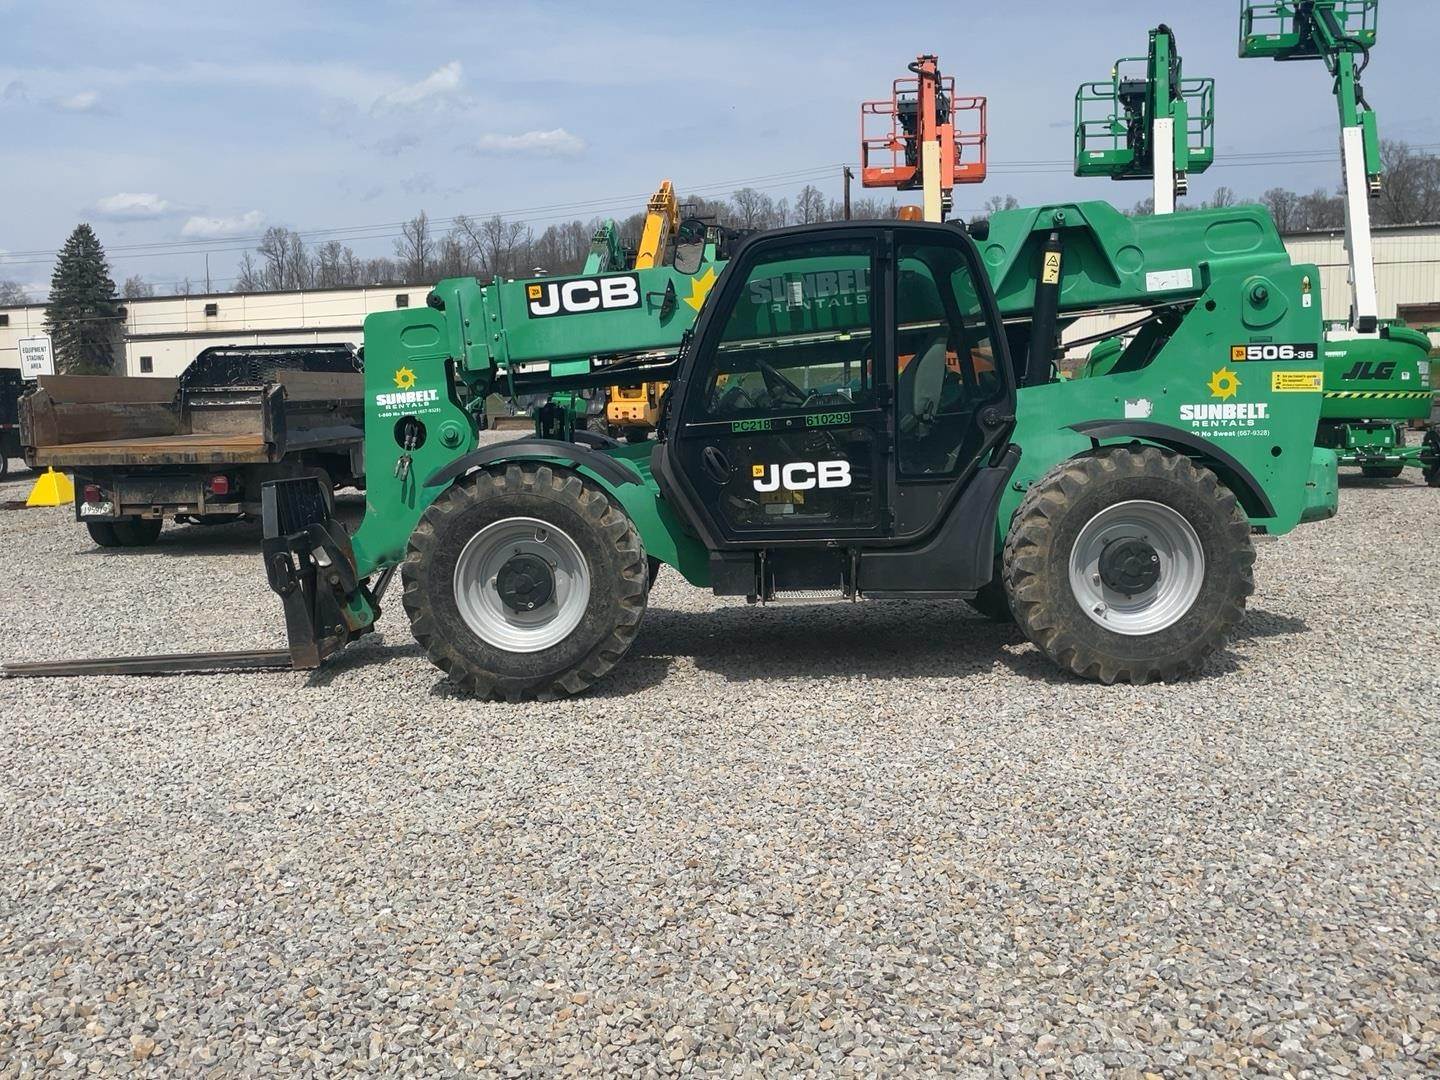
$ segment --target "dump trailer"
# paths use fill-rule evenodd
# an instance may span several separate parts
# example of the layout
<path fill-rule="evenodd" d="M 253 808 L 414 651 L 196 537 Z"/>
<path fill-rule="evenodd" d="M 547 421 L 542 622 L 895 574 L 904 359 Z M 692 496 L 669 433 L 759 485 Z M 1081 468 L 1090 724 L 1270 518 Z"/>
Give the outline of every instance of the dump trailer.
<path fill-rule="evenodd" d="M 145 545 L 156 541 L 165 518 L 215 525 L 259 514 L 262 483 L 279 478 L 313 476 L 326 489 L 360 483 L 363 476 L 363 379 L 360 356 L 351 344 L 341 343 L 298 346 L 228 346 L 205 349 L 178 378 L 66 376 L 42 376 L 20 403 L 23 455 L 32 467 L 53 467 L 75 474 L 76 519 L 85 524 L 95 542 L 104 547 Z"/>
<path fill-rule="evenodd" d="M 10 369 L 0 369 L 0 479 L 8 475 L 11 458 L 19 458 L 22 453 L 18 417 L 18 403 L 24 388 L 22 377 L 18 371 Z"/>

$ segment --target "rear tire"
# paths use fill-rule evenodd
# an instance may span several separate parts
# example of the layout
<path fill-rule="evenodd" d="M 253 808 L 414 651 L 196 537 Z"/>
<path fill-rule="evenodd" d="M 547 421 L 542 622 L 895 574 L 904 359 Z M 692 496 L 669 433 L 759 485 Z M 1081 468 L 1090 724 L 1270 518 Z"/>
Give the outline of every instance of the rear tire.
<path fill-rule="evenodd" d="M 113 522 L 112 526 L 119 545 L 123 547 L 140 547 L 153 545 L 159 538 L 163 525 L 163 520 L 158 518 L 145 519 L 131 518 Z"/>
<path fill-rule="evenodd" d="M 1249 524 L 1234 496 L 1212 473 L 1179 455 L 1153 447 L 1113 447 L 1064 462 L 1030 489 L 1015 517 L 1005 547 L 1005 582 L 1017 622 L 1028 638 L 1065 671 L 1109 685 L 1119 681 L 1141 684 L 1193 675 L 1224 642 L 1244 614 L 1246 600 L 1253 592 L 1254 553 Z"/>
<path fill-rule="evenodd" d="M 435 500 L 412 532 L 402 568 L 403 602 L 416 638 L 434 663 L 460 688 L 484 698 L 549 700 L 582 692 L 604 676 L 626 654 L 639 630 L 648 597 L 649 564 L 635 525 L 599 486 L 566 469 L 528 463 L 465 477 Z M 531 611 L 514 592 L 502 597 L 501 575 L 534 574 L 538 559 L 551 565 L 547 584 L 533 595 L 545 598 Z"/>
<path fill-rule="evenodd" d="M 119 538 L 116 533 L 114 523 L 108 522 L 92 521 L 85 524 L 93 543 L 103 548 L 116 548 L 122 546 Z"/>

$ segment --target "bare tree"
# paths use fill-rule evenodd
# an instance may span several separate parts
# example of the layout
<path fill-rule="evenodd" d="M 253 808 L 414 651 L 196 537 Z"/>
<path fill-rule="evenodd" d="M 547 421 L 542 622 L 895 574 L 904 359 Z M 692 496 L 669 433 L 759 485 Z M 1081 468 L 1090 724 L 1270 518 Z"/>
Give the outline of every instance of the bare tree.
<path fill-rule="evenodd" d="M 732 198 L 735 226 L 745 229 L 760 229 L 770 227 L 776 211 L 774 199 L 752 187 L 745 187 L 734 192 Z"/>
<path fill-rule="evenodd" d="M 254 292 L 265 291 L 263 271 L 256 265 L 251 253 L 247 251 L 242 254 L 234 284 L 236 292 Z"/>
<path fill-rule="evenodd" d="M 299 234 L 281 226 L 272 226 L 265 231 L 257 250 L 263 261 L 261 276 L 263 288 L 269 291 L 294 290 L 309 287 L 313 279 L 313 269 L 302 238 Z"/>
<path fill-rule="evenodd" d="M 1279 187 L 1268 189 L 1259 200 L 1269 210 L 1278 230 L 1283 234 L 1292 231 L 1296 226 L 1299 198 L 1293 191 Z"/>
<path fill-rule="evenodd" d="M 1385 172 L 1376 214 L 1377 223 L 1385 224 L 1408 224 L 1440 220 L 1440 158 L 1418 152 L 1405 142 L 1387 141 L 1381 145 Z"/>
<path fill-rule="evenodd" d="M 1237 205 L 1239 200 L 1234 190 L 1227 186 L 1219 186 L 1212 194 L 1211 198 L 1204 203 L 1204 208 L 1215 209 L 1222 209 Z"/>
<path fill-rule="evenodd" d="M 432 275 L 432 265 L 435 249 L 427 214 L 422 210 L 418 216 L 403 224 L 401 237 L 394 242 L 395 257 L 407 283 L 428 283 Z"/>
<path fill-rule="evenodd" d="M 826 219 L 826 200 L 819 190 L 815 186 L 808 184 L 801 189 L 795 200 L 794 217 L 797 224 L 807 224 L 820 222 Z"/>
<path fill-rule="evenodd" d="M 1329 193 L 1322 189 L 1317 189 L 1310 194 L 1300 197 L 1297 205 L 1295 226 L 1297 230 L 1307 231 L 1343 228 L 1345 216 L 1344 200 L 1340 195 Z"/>
<path fill-rule="evenodd" d="M 0 305 L 17 305 L 28 304 L 30 300 L 26 288 L 20 283 L 10 279 L 0 279 Z"/>
<path fill-rule="evenodd" d="M 121 289 L 121 296 L 126 299 L 135 299 L 151 297 L 155 295 L 155 287 L 148 283 L 140 275 L 131 275 L 124 280 Z"/>

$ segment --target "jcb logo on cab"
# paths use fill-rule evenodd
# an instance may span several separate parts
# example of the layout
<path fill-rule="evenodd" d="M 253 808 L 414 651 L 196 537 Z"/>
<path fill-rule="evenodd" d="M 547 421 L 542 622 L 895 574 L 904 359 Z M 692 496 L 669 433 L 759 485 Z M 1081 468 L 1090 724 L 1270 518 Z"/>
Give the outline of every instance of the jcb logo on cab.
<path fill-rule="evenodd" d="M 798 491 L 845 488 L 852 484 L 850 462 L 843 460 L 816 462 L 794 462 L 781 465 L 752 465 L 753 486 L 757 492 Z"/>

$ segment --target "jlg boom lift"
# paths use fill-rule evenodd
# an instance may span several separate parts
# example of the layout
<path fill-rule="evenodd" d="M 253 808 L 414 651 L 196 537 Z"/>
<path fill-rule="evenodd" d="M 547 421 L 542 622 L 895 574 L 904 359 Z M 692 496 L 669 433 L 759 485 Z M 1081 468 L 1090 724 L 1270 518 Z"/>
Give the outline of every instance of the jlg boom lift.
<path fill-rule="evenodd" d="M 937 56 L 925 53 L 908 66 L 913 77 L 894 80 L 891 98 L 861 103 L 861 182 L 867 188 L 887 187 L 922 192 L 923 221 L 944 222 L 952 208 L 954 186 L 984 182 L 987 171 L 987 98 L 956 95 L 954 78 L 940 74 Z M 973 126 L 956 130 L 960 118 Z"/>
<path fill-rule="evenodd" d="M 1339 110 L 1351 305 L 1348 320 L 1326 332 L 1324 402 L 1316 441 L 1339 452 L 1341 465 L 1359 466 L 1368 478 L 1398 477 L 1406 466 L 1419 467 L 1430 486 L 1440 486 L 1440 431 L 1430 426 L 1418 446 L 1406 446 L 1408 423 L 1429 418 L 1433 407 L 1428 336 L 1393 320 L 1380 320 L 1369 203 L 1383 190 L 1383 166 L 1377 116 L 1366 99 L 1361 80 L 1377 38 L 1378 0 L 1243 0 L 1241 7 L 1239 56 L 1284 61 L 1322 60 L 1333 79 L 1333 91 Z"/>

